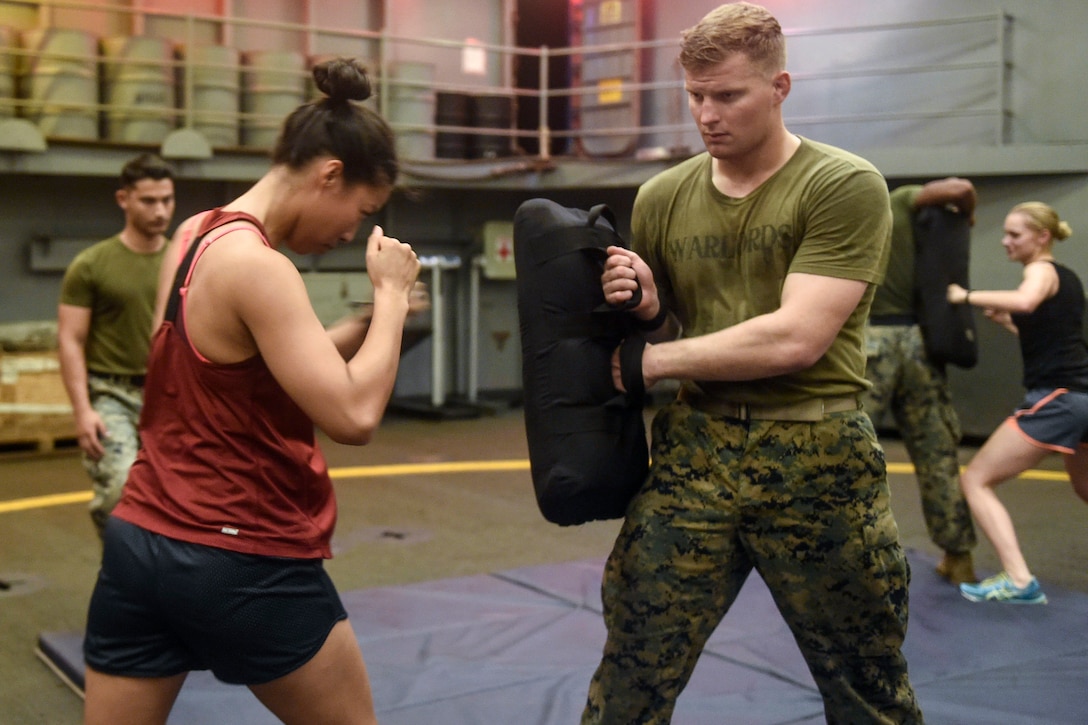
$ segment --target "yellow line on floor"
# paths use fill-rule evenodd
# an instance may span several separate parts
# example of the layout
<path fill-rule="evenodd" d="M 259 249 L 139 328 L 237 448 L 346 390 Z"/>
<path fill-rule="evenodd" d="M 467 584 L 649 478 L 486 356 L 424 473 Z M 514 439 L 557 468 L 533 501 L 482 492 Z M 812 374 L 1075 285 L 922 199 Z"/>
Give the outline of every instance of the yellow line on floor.
<path fill-rule="evenodd" d="M 521 460 L 509 459 L 511 460 L 444 462 L 361 466 L 330 469 L 330 475 L 333 479 L 422 474 L 429 473 L 451 473 L 529 470 L 530 466 L 528 459 Z"/>
<path fill-rule="evenodd" d="M 346 479 L 385 476 L 512 471 L 530 470 L 530 463 L 526 458 L 489 461 L 460 461 L 344 467 L 330 469 L 330 476 L 334 479 Z M 90 491 L 82 491 L 0 501 L 0 514 L 65 505 L 90 502 L 92 495 Z M 1068 481 L 1068 476 L 1064 471 L 1029 470 L 1020 475 L 1019 479 L 1053 481 Z M 888 474 L 914 474 L 914 467 L 908 463 L 887 463 Z"/>
<path fill-rule="evenodd" d="M 1018 479 L 1027 480 L 1058 481 L 1069 481 L 1068 475 L 1065 471 L 1049 470 L 1030 469 L 1017 476 Z M 886 466 L 888 474 L 900 474 L 913 475 L 915 472 L 913 465 L 908 463 L 887 463 Z"/>
<path fill-rule="evenodd" d="M 529 470 L 530 466 L 528 459 L 514 459 L 490 461 L 461 461 L 345 467 L 330 469 L 330 476 L 334 479 L 347 479 L 386 476 L 508 471 Z M 0 501 L 0 514 L 72 504 L 89 502 L 93 496 L 90 491 L 56 494 L 4 501 Z"/>
<path fill-rule="evenodd" d="M 0 513 L 4 513 L 78 503 L 89 502 L 92 497 L 91 491 L 57 494 L 5 501 L 0 501 Z"/>

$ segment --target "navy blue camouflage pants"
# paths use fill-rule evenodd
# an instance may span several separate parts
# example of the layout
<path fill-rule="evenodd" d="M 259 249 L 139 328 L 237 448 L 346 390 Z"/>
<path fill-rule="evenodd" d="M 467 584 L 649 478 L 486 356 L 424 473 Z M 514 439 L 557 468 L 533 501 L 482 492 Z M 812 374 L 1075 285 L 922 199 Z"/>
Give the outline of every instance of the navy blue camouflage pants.
<path fill-rule="evenodd" d="M 860 411 L 830 414 L 821 422 L 742 421 L 701 412 L 677 400 L 658 411 L 653 422 L 652 466 L 647 482 L 632 501 L 604 573 L 602 593 L 608 637 L 600 664 L 592 680 L 582 724 L 666 724 L 707 640 L 730 607 L 753 568 L 762 576 L 801 650 L 823 698 L 828 723 L 923 723 L 901 651 L 907 624 L 909 570 L 890 508 L 884 456 L 867 415 Z"/>

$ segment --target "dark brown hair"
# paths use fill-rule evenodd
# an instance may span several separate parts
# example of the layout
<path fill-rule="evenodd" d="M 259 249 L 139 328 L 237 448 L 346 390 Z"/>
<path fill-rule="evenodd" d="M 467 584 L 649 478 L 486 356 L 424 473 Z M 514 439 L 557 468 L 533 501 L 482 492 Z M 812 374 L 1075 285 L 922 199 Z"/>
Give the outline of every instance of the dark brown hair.
<path fill-rule="evenodd" d="M 174 180 L 175 174 L 173 167 L 157 155 L 149 153 L 144 153 L 128 161 L 123 167 L 120 174 L 120 186 L 125 189 L 129 189 L 135 186 L 137 182 L 146 179 L 160 180 L 165 179 Z"/>
<path fill-rule="evenodd" d="M 356 102 L 366 100 L 372 94 L 370 81 L 365 67 L 356 59 L 336 58 L 316 65 L 312 72 L 315 84 L 326 97 L 297 107 L 286 119 L 271 154 L 273 163 L 284 164 L 293 169 L 299 169 L 318 156 L 329 155 L 343 161 L 345 182 L 391 187 L 395 184 L 398 171 L 393 132 L 384 119 L 374 111 Z"/>

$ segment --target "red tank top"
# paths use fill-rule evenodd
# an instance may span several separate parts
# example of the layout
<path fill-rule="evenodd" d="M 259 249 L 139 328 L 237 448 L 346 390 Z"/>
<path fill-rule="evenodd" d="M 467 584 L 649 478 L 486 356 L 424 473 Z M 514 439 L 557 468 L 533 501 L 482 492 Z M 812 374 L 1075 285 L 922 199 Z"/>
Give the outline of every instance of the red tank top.
<path fill-rule="evenodd" d="M 192 269 L 208 245 L 238 229 L 265 231 L 257 220 L 245 215 L 212 212 L 205 218 L 198 236 L 200 245 L 188 270 L 182 269 L 181 304 L 170 304 L 177 313 L 169 314 L 152 342 L 140 425 L 141 447 L 113 515 L 169 538 L 251 554 L 297 558 L 331 558 L 330 542 L 336 519 L 336 504 L 324 457 L 316 442 L 313 423 L 280 386 L 259 355 L 236 364 L 216 364 L 202 357 L 190 344 L 184 329 L 184 297 Z"/>

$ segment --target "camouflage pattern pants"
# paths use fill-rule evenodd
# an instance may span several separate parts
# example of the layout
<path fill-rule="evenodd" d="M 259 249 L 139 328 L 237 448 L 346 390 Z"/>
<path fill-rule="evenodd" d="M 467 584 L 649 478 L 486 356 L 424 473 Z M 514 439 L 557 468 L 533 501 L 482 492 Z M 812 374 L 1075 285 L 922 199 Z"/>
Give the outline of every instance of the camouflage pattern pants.
<path fill-rule="evenodd" d="M 828 723 L 922 723 L 901 648 L 907 624 L 909 569 L 890 508 L 884 457 L 869 418 L 861 411 L 832 414 L 816 423 L 744 421 L 703 413 L 677 400 L 661 409 L 653 419 L 653 457 L 649 479 L 631 503 L 603 575 L 602 595 L 608 635 L 601 662 L 591 682 L 582 724 L 668 724 L 677 698 L 687 682 L 707 640 L 730 607 L 753 568 L 762 576 L 803 654 L 821 694 Z"/>
<path fill-rule="evenodd" d="M 93 497 L 89 506 L 91 517 L 100 537 L 110 513 L 119 501 L 130 468 L 135 459 L 139 446 L 138 424 L 143 398 L 142 388 L 91 375 L 89 379 L 89 390 L 91 405 L 102 419 L 109 435 L 101 441 L 104 451 L 102 458 L 95 462 L 84 454 L 83 465 L 92 480 Z"/>
<path fill-rule="evenodd" d="M 931 540 L 947 553 L 967 553 L 977 542 L 969 509 L 959 484 L 958 444 L 961 439 L 961 427 L 952 404 L 946 374 L 926 359 L 921 331 L 917 325 L 871 325 L 866 328 L 867 377 L 873 385 L 863 402 L 864 408 L 877 423 L 890 412 L 897 426 L 916 473 L 925 523 Z"/>

